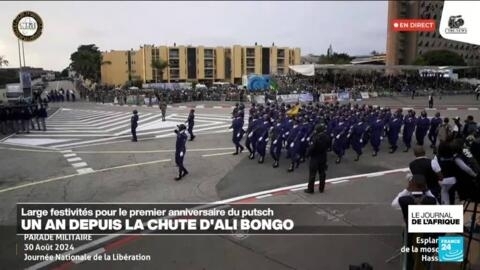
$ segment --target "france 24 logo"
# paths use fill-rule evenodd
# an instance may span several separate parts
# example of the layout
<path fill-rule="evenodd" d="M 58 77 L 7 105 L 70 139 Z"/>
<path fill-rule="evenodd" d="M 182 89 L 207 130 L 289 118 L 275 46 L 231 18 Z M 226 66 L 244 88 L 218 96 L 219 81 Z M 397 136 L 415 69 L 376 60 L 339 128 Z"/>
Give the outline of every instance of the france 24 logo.
<path fill-rule="evenodd" d="M 444 237 L 438 237 L 438 254 L 439 262 L 463 262 L 464 254 L 464 246 L 463 237 L 459 236 L 448 236 Z"/>
<path fill-rule="evenodd" d="M 448 22 L 448 26 L 445 30 L 445 33 L 448 34 L 467 34 L 467 29 L 468 28 L 462 27 L 465 23 L 464 18 L 463 20 L 462 15 L 453 15 L 455 16 L 450 16 Z"/>

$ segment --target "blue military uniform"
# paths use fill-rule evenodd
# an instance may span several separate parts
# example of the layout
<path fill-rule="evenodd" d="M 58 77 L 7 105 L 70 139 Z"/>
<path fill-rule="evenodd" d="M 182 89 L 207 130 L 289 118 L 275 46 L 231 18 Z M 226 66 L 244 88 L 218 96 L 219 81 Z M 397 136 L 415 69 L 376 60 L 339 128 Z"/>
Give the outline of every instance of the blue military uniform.
<path fill-rule="evenodd" d="M 368 127 L 367 122 L 366 124 L 362 118 L 359 122 L 351 127 L 349 137 L 350 135 L 350 142 L 353 149 L 356 152 L 357 156 L 354 161 L 358 161 L 360 157 L 362 154 L 362 150 L 365 144 L 364 143 L 364 138 L 365 134 L 367 131 Z"/>
<path fill-rule="evenodd" d="M 230 128 L 234 129 L 233 130 L 232 137 L 232 141 L 235 145 L 236 151 L 232 154 L 234 155 L 238 155 L 239 151 L 239 149 L 241 153 L 244 149 L 244 147 L 240 144 L 241 140 L 242 139 L 245 132 L 243 129 L 243 119 L 238 113 L 237 116 L 232 120 L 232 124 Z"/>
<path fill-rule="evenodd" d="M 256 131 L 257 137 L 257 139 L 256 150 L 259 155 L 260 156 L 258 162 L 263 164 L 265 156 L 266 152 L 266 148 L 269 138 L 268 133 L 271 125 L 267 115 L 264 115 L 264 120 L 259 123 Z"/>
<path fill-rule="evenodd" d="M 428 137 L 431 143 L 431 148 L 435 148 L 436 146 L 437 139 L 438 135 L 438 128 L 442 123 L 443 122 L 441 118 L 440 117 L 440 113 L 436 113 L 435 117 L 431 119 L 430 124 L 430 128 L 428 133 Z"/>
<path fill-rule="evenodd" d="M 132 142 L 137 142 L 137 139 L 136 130 L 138 126 L 138 122 L 139 118 L 137 110 L 134 110 L 133 112 L 133 116 L 131 118 L 131 126 Z"/>
<path fill-rule="evenodd" d="M 342 117 L 339 121 L 335 128 L 334 127 L 333 134 L 334 140 L 332 148 L 337 157 L 336 164 L 340 163 L 342 158 L 345 153 L 345 149 L 347 148 L 347 144 L 348 126 Z"/>
<path fill-rule="evenodd" d="M 281 153 L 283 141 L 284 130 L 285 126 L 285 122 L 283 122 L 282 118 L 281 118 L 274 122 L 271 133 L 270 155 L 271 155 L 274 161 L 273 167 L 275 168 L 279 166 L 279 161 Z"/>
<path fill-rule="evenodd" d="M 186 126 L 182 124 L 178 126 L 177 125 L 178 129 L 175 132 L 177 136 L 176 141 L 175 162 L 179 169 L 179 173 L 178 177 L 175 178 L 175 180 L 179 180 L 183 178 L 184 176 L 188 174 L 188 172 L 184 166 L 183 161 L 184 163 L 184 159 L 186 152 L 186 144 L 188 137 L 186 133 L 185 134 Z"/>
<path fill-rule="evenodd" d="M 409 152 L 408 151 L 411 147 L 411 142 L 414 131 L 415 131 L 416 121 L 415 115 L 413 111 L 409 111 L 408 115 L 406 116 L 404 120 L 403 137 L 403 141 L 406 147 L 407 148 L 403 151 L 405 152 Z"/>
<path fill-rule="evenodd" d="M 384 120 L 383 122 L 382 116 L 378 116 L 377 120 L 371 124 L 371 135 L 370 142 L 372 146 L 373 150 L 373 152 L 372 156 L 376 156 L 377 155 L 380 148 L 380 145 L 383 138 L 384 124 Z"/>
<path fill-rule="evenodd" d="M 427 117 L 427 115 L 425 111 L 421 113 L 421 117 L 419 118 L 418 119 L 416 125 L 416 129 L 415 133 L 417 144 L 423 146 L 425 137 L 426 136 L 430 126 L 430 121 Z"/>
<path fill-rule="evenodd" d="M 388 124 L 387 134 L 390 147 L 390 153 L 394 153 L 398 148 L 397 142 L 399 137 L 399 135 L 403 122 L 403 116 L 400 111 L 393 117 L 391 118 Z"/>
<path fill-rule="evenodd" d="M 299 151 L 301 138 L 303 137 L 302 131 L 302 127 L 299 122 L 301 121 L 299 120 L 295 120 L 295 123 L 291 130 L 287 139 L 288 150 L 288 156 L 291 160 L 291 164 L 289 169 L 287 170 L 291 173 L 294 169 L 294 166 L 298 167 L 299 163 Z"/>

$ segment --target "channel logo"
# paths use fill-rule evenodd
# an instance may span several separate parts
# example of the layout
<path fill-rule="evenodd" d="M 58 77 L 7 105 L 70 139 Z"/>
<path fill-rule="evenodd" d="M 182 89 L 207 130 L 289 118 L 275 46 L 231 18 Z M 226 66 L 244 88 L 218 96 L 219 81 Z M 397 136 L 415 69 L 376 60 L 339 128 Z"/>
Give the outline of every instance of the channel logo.
<path fill-rule="evenodd" d="M 434 32 L 436 28 L 436 24 L 435 20 L 427 19 L 396 19 L 391 21 L 392 30 L 396 32 Z"/>
<path fill-rule="evenodd" d="M 463 237 L 459 236 L 450 236 L 446 237 L 438 237 L 438 256 L 439 262 L 463 262 L 464 254 L 464 246 Z"/>

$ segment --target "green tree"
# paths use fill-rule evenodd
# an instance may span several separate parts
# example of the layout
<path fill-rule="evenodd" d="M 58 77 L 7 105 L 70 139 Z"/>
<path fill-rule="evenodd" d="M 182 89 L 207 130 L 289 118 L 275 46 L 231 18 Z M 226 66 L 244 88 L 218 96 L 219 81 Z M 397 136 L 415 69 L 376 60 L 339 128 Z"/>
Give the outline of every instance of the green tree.
<path fill-rule="evenodd" d="M 426 53 L 420 56 L 414 61 L 414 65 L 435 66 L 466 66 L 467 64 L 461 56 L 454 52 L 447 50 L 434 50 Z"/>
<path fill-rule="evenodd" d="M 64 78 L 68 77 L 69 73 L 69 69 L 68 67 L 64 69 L 63 69 L 60 74 L 60 77 Z"/>
<path fill-rule="evenodd" d="M 168 67 L 168 63 L 165 61 L 161 59 L 152 59 L 151 63 L 151 67 L 155 70 L 155 82 L 158 82 L 158 77 L 163 78 L 163 72 L 166 67 Z"/>
<path fill-rule="evenodd" d="M 8 66 L 9 63 L 4 56 L 0 56 L 0 67 L 7 66 Z"/>
<path fill-rule="evenodd" d="M 95 82 L 98 82 L 100 79 L 100 74 L 101 76 L 100 68 L 102 64 L 108 64 L 108 61 L 104 62 L 102 59 L 102 55 L 97 46 L 93 44 L 83 45 L 79 46 L 76 52 L 72 53 L 70 58 L 71 62 L 70 67 L 85 78 Z"/>
<path fill-rule="evenodd" d="M 326 55 L 321 55 L 319 58 L 318 64 L 349 64 L 353 58 L 354 57 L 352 57 L 345 53 L 334 53 L 330 56 Z"/>

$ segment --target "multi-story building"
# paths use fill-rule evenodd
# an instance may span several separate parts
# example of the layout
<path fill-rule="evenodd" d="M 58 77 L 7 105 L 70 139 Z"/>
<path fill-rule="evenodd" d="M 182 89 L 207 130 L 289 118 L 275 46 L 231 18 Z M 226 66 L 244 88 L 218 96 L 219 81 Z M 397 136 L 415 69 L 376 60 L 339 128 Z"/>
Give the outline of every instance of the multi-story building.
<path fill-rule="evenodd" d="M 453 41 L 445 39 L 439 34 L 439 28 L 444 1 L 424 1 L 426 0 L 416 1 L 401 0 L 397 1 L 388 1 L 388 18 L 387 47 L 386 65 L 407 65 L 411 64 L 420 56 L 431 50 L 447 50 L 455 52 L 463 58 L 468 65 L 480 65 L 480 46 L 476 46 L 460 42 Z M 392 19 L 432 19 L 436 21 L 436 30 L 433 32 L 396 32 L 392 30 L 391 23 Z"/>
<path fill-rule="evenodd" d="M 241 84 L 242 76 L 252 74 L 283 74 L 288 72 L 288 66 L 300 64 L 300 48 L 276 47 L 278 46 L 265 47 L 257 45 L 253 46 L 245 46 L 235 45 L 231 47 L 179 46 L 172 46 L 142 45 L 139 50 L 117 51 L 102 52 L 104 63 L 101 67 L 101 79 L 102 83 L 113 85 L 121 85 L 130 80 L 140 80 L 144 82 L 183 82 L 196 81 L 201 83 L 226 82 Z M 152 60 L 160 60 L 165 61 L 169 64 L 163 71 L 156 70 L 151 66 Z"/>

